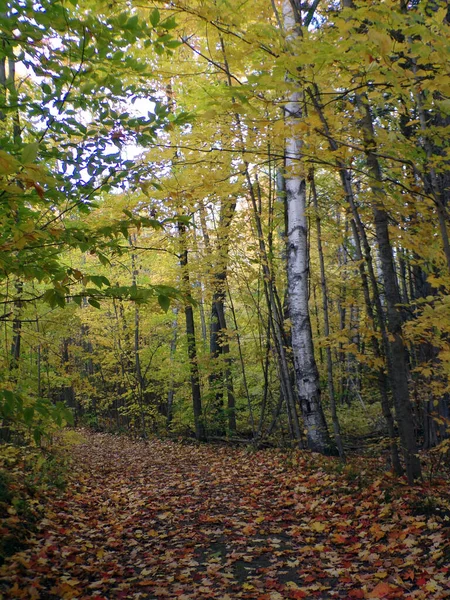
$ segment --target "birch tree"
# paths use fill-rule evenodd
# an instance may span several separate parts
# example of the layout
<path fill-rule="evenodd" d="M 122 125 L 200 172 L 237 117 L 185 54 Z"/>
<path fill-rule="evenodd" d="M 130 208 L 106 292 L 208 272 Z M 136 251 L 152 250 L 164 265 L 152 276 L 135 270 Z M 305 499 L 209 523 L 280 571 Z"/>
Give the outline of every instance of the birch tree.
<path fill-rule="evenodd" d="M 299 87 L 291 92 L 285 107 L 285 118 L 288 132 L 285 143 L 285 178 L 287 213 L 287 267 L 289 310 L 291 325 L 292 346 L 295 372 L 301 409 L 306 431 L 308 447 L 312 450 L 324 453 L 331 452 L 331 442 L 321 403 L 319 376 L 314 354 L 309 308 L 309 289 L 308 228 L 306 212 L 306 181 L 304 161 L 302 155 L 302 143 L 296 127 L 302 118 L 302 106 L 303 94 Z M 283 0 L 283 22 L 288 44 L 297 41 L 301 35 L 300 6 L 295 1 Z"/>

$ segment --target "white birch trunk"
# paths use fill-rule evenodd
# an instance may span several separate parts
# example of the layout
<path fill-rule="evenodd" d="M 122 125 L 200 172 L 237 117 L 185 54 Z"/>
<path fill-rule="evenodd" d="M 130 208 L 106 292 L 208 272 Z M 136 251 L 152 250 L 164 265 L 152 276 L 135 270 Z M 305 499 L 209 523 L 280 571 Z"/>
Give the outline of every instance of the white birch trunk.
<path fill-rule="evenodd" d="M 294 365 L 301 409 L 305 427 L 308 446 L 311 450 L 326 453 L 331 452 L 331 443 L 321 403 L 318 371 L 314 356 L 308 297 L 309 268 L 308 251 L 308 235 L 306 211 L 306 186 L 305 171 L 302 156 L 302 143 L 294 128 L 302 117 L 302 94 L 300 90 L 292 92 L 285 109 L 285 118 L 288 129 L 285 145 L 285 174 L 287 213 L 287 268 L 289 307 Z M 288 35 L 288 41 L 300 36 L 290 0 L 283 0 L 283 15 L 284 27 Z"/>

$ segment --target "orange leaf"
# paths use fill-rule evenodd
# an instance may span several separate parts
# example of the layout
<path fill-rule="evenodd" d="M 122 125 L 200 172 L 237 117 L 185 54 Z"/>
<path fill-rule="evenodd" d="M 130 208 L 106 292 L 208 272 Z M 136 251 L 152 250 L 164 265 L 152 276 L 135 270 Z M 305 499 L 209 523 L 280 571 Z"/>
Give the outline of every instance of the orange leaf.
<path fill-rule="evenodd" d="M 388 583 L 384 582 L 380 582 L 369 594 L 368 598 L 385 598 L 394 588 L 391 587 Z"/>
<path fill-rule="evenodd" d="M 349 597 L 354 598 L 361 599 L 365 598 L 365 594 L 364 590 L 360 589 L 354 589 L 349 591 Z"/>
<path fill-rule="evenodd" d="M 36 182 L 33 182 L 33 186 L 37 192 L 40 198 L 43 199 L 44 197 L 44 190 L 40 184 Z"/>
<path fill-rule="evenodd" d="M 333 541 L 337 543 L 342 544 L 347 542 L 347 538 L 339 534 L 337 534 L 333 536 Z"/>
<path fill-rule="evenodd" d="M 242 530 L 245 535 L 251 535 L 255 533 L 255 528 L 251 525 L 245 525 Z"/>
<path fill-rule="evenodd" d="M 290 597 L 294 600 L 300 600 L 306 598 L 307 596 L 305 592 L 301 590 L 291 590 L 290 593 Z"/>

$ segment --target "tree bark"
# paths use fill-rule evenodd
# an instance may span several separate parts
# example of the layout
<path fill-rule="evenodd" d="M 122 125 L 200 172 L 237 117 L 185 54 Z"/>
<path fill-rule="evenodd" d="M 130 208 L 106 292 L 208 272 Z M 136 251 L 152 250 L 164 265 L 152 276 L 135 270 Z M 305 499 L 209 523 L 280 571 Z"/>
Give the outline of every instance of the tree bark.
<path fill-rule="evenodd" d="M 375 226 L 375 233 L 380 256 L 381 268 L 384 285 L 387 314 L 387 325 L 390 336 L 390 358 L 392 366 L 391 382 L 402 450 L 405 462 L 407 476 L 410 483 L 421 476 L 421 468 L 416 441 L 412 406 L 409 395 L 408 380 L 408 359 L 406 346 L 402 336 L 403 319 L 398 307 L 402 302 L 397 280 L 389 231 L 389 222 L 388 215 L 384 207 L 385 194 L 383 186 L 381 169 L 376 152 L 376 143 L 372 117 L 367 99 L 362 96 L 357 95 L 357 104 L 362 116 L 362 127 L 366 157 L 370 178 L 370 185 L 373 195 L 373 210 Z"/>
<path fill-rule="evenodd" d="M 206 441 L 206 434 L 203 417 L 200 381 L 197 357 L 194 314 L 192 306 L 187 299 L 184 307 L 185 313 L 188 352 L 193 408 L 196 440 L 201 441 Z M 181 249 L 180 258 L 180 264 L 182 271 L 182 280 L 185 295 L 190 295 L 190 281 L 188 263 L 188 253 L 186 241 L 186 227 L 184 223 L 178 222 L 178 229 Z"/>
<path fill-rule="evenodd" d="M 170 365 L 172 366 L 174 359 L 176 350 L 178 334 L 178 308 L 174 307 L 173 311 L 172 332 L 172 336 L 170 344 Z M 174 387 L 174 383 L 173 370 L 171 369 L 170 381 L 168 393 L 167 398 L 167 413 L 166 426 L 169 430 L 173 417 L 173 406 L 175 391 Z"/>
<path fill-rule="evenodd" d="M 306 183 L 301 141 L 295 133 L 287 133 L 285 144 L 285 175 L 287 218 L 287 268 L 289 313 L 291 325 L 292 348 L 300 405 L 306 430 L 308 448 L 321 453 L 333 452 L 332 445 L 322 407 L 320 395 L 319 375 L 314 355 L 308 300 L 309 267 L 308 246 L 308 233 L 306 211 Z M 293 90 L 285 107 L 285 118 L 287 127 L 293 129 L 302 117 L 302 92 Z M 289 0 L 283 0 L 283 17 L 284 27 L 288 35 L 288 41 L 299 37 L 298 28 L 300 24 Z"/>
<path fill-rule="evenodd" d="M 373 291 L 379 326 L 381 331 L 384 351 L 390 381 L 393 376 L 393 371 L 389 356 L 389 346 L 381 300 L 378 289 L 378 283 L 374 271 L 370 245 L 355 202 L 350 172 L 342 161 L 337 158 L 336 162 L 345 196 L 350 208 L 353 217 L 350 223 L 354 239 L 356 256 L 359 266 L 359 270 L 367 314 L 374 329 L 376 324 L 374 311 L 370 295 L 369 280 L 365 268 L 363 260 L 365 261 Z M 395 426 L 390 406 L 387 385 L 387 380 L 384 368 L 380 366 L 377 372 L 377 377 L 383 415 L 386 421 L 387 429 L 390 440 L 391 459 L 394 472 L 399 476 L 403 473 L 399 457 L 396 439 Z M 331 150 L 338 150 L 338 145 L 331 135 L 328 124 L 318 99 L 319 90 L 315 86 L 314 93 L 309 89 L 309 94 L 321 121 Z M 371 335 L 371 343 L 375 358 L 382 360 L 383 356 L 377 336 Z M 363 257 L 362 243 L 364 248 L 364 255 Z"/>
<path fill-rule="evenodd" d="M 330 335 L 328 300 L 328 295 L 322 239 L 321 220 L 319 214 L 319 210 L 313 170 L 311 171 L 310 178 L 314 207 L 316 214 L 316 223 L 317 243 L 320 267 L 320 275 L 322 294 L 322 303 L 324 323 L 324 334 L 326 338 Z M 345 462 L 345 454 L 343 446 L 339 421 L 337 412 L 333 373 L 333 369 L 331 349 L 327 344 L 326 349 L 327 375 L 329 396 L 335 443 L 342 461 Z"/>

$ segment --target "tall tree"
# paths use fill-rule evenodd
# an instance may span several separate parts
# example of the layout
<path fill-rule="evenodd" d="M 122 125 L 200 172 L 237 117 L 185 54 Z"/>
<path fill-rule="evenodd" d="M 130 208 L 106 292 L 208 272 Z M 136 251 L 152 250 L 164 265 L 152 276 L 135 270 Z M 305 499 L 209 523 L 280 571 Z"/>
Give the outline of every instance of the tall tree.
<path fill-rule="evenodd" d="M 306 211 L 306 173 L 301 142 L 296 125 L 302 120 L 302 109 L 303 95 L 300 89 L 293 89 L 285 106 L 285 118 L 288 131 L 285 146 L 285 179 L 287 214 L 287 267 L 289 314 L 291 325 L 292 348 L 301 410 L 307 434 L 308 447 L 315 451 L 326 453 L 331 451 L 331 442 L 321 403 L 319 376 L 314 354 L 309 307 L 309 287 L 308 226 Z M 296 41 L 300 38 L 301 24 L 300 18 L 301 12 L 300 4 L 285 0 L 283 4 L 283 22 L 288 44 Z"/>

